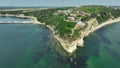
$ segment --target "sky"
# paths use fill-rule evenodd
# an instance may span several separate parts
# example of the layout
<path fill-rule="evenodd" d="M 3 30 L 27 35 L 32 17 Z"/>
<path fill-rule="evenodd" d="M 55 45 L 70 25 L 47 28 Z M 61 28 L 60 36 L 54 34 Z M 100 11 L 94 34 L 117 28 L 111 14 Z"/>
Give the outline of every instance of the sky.
<path fill-rule="evenodd" d="M 120 0 L 0 0 L 0 6 L 22 6 L 26 7 L 41 6 L 74 6 L 89 5 L 103 5 L 116 6 L 120 6 Z"/>

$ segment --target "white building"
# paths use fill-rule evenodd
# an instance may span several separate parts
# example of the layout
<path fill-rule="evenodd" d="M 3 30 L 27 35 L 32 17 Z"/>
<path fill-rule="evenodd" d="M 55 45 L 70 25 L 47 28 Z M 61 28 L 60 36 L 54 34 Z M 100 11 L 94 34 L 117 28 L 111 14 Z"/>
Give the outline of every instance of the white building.
<path fill-rule="evenodd" d="M 85 23 L 81 22 L 83 21 L 79 21 L 76 23 L 80 26 L 85 26 Z"/>
<path fill-rule="evenodd" d="M 73 17 L 68 17 L 68 20 L 73 21 L 75 21 L 75 18 Z"/>

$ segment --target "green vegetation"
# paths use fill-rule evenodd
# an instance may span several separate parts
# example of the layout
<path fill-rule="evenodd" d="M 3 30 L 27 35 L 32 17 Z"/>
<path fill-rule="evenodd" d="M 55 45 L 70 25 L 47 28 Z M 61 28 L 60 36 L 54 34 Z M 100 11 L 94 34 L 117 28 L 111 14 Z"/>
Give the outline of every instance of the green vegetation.
<path fill-rule="evenodd" d="M 76 22 L 65 21 L 65 19 L 67 19 L 69 15 L 69 17 L 71 17 L 70 14 L 72 13 L 72 17 L 73 15 L 75 19 L 77 19 L 82 18 L 80 19 L 84 22 L 88 21 L 92 18 L 96 18 L 99 24 L 101 24 L 101 23 L 106 21 L 111 18 L 113 19 L 119 17 L 120 17 L 120 9 L 115 9 L 110 7 L 100 6 L 81 6 L 83 7 L 73 8 L 61 8 L 48 9 L 33 11 L 28 12 L 24 12 L 24 10 L 12 11 L 0 11 L 1 14 L 24 14 L 28 16 L 32 16 L 37 17 L 38 21 L 42 22 L 40 23 L 45 23 L 46 25 L 55 26 L 54 30 L 58 31 L 57 34 L 59 34 L 60 37 L 65 38 L 70 38 L 74 39 L 78 37 L 79 35 L 79 31 L 81 30 L 76 30 L 74 31 L 74 35 L 70 35 L 72 32 L 72 30 L 76 24 Z M 71 13 L 64 12 L 66 13 L 64 14 L 60 14 L 56 15 L 53 14 L 59 11 L 58 10 L 64 11 L 64 10 L 68 11 L 67 10 L 71 11 L 71 9 L 72 9 L 72 12 Z M 66 18 L 66 16 L 65 14 L 67 14 L 68 14 Z M 86 15 L 87 14 L 89 15 Z"/>
<path fill-rule="evenodd" d="M 58 9 L 46 9 L 48 10 L 44 10 L 35 12 L 31 12 L 23 13 L 26 15 L 33 16 L 37 17 L 38 21 L 43 22 L 47 25 L 54 26 L 56 27 L 54 29 L 58 31 L 60 36 L 63 38 L 68 38 L 70 35 L 72 29 L 75 25 L 77 23 L 73 22 L 67 22 L 63 20 L 63 15 L 59 16 L 54 15 L 54 14 L 52 13 L 57 12 Z"/>
<path fill-rule="evenodd" d="M 79 8 L 78 9 L 78 10 L 86 12 L 91 14 L 92 15 L 82 18 L 83 23 L 84 22 L 90 20 L 92 18 L 96 18 L 99 24 L 100 24 L 106 21 L 111 18 L 113 19 L 119 17 L 120 17 L 120 9 L 115 9 L 110 7 L 100 6 L 84 6 Z"/>
<path fill-rule="evenodd" d="M 96 6 L 98 5 L 94 6 L 96 5 L 92 6 L 94 5 L 90 5 L 88 6 L 84 6 L 77 8 L 77 10 L 86 12 L 87 13 L 93 14 L 96 13 L 103 12 L 107 12 L 113 10 L 110 8 L 108 8 L 104 6 Z M 107 9 L 106 10 L 106 8 L 107 8 Z"/>
<path fill-rule="evenodd" d="M 111 11 L 111 15 L 112 15 L 116 18 L 120 16 L 120 9 L 114 9 Z"/>
<path fill-rule="evenodd" d="M 95 16 L 98 18 L 96 18 L 99 24 L 100 23 L 104 22 L 111 18 L 111 15 L 110 14 L 105 12 L 102 12 L 98 14 L 101 16 Z"/>

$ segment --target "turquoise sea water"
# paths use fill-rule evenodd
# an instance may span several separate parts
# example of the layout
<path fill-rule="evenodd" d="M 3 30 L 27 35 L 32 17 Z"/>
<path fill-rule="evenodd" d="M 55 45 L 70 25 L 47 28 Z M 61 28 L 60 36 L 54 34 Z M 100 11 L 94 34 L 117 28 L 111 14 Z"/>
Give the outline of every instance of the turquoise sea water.
<path fill-rule="evenodd" d="M 103 28 L 99 30 L 98 30 L 87 37 L 85 39 L 85 47 L 81 48 L 78 49 L 75 54 L 76 54 L 76 57 L 72 58 L 73 57 L 62 57 L 60 53 L 64 54 L 64 52 L 55 52 L 57 51 L 55 50 L 60 51 L 59 47 L 54 41 L 52 38 L 52 35 L 50 31 L 46 28 L 44 26 L 32 24 L 0 24 L 0 68 L 120 68 L 120 45 L 120 35 L 119 37 L 120 31 L 119 32 L 120 27 L 120 23 L 115 23 L 117 24 L 112 24 Z"/>
<path fill-rule="evenodd" d="M 120 51 L 119 53 L 120 49 L 120 30 L 119 32 L 120 26 L 119 28 L 120 24 L 120 23 L 115 23 L 117 24 L 112 24 L 108 26 L 104 27 L 104 28 L 97 31 L 96 30 L 97 35 L 94 37 L 98 37 L 96 38 L 99 39 L 100 43 L 95 45 L 96 46 L 98 46 L 98 50 L 97 53 L 98 51 L 98 56 L 94 56 L 90 55 L 89 58 L 86 63 L 89 65 L 86 67 L 91 68 L 120 68 Z M 97 51 L 92 52 L 94 53 Z"/>
<path fill-rule="evenodd" d="M 78 50 L 77 54 L 78 52 L 77 59 L 75 60 L 80 61 L 78 62 L 82 65 L 80 67 L 79 63 L 78 66 L 75 67 L 78 68 L 76 67 L 83 68 L 120 68 L 120 51 L 119 53 L 120 49 L 120 34 L 119 36 L 120 32 L 119 30 L 120 28 L 120 23 L 118 22 L 119 23 L 112 24 L 98 30 L 87 37 L 85 39 L 85 47 L 81 48 L 82 49 L 78 49 Z M 85 61 L 81 64 L 80 60 L 81 62 L 81 60 Z M 82 66 L 84 67 L 81 67 Z"/>

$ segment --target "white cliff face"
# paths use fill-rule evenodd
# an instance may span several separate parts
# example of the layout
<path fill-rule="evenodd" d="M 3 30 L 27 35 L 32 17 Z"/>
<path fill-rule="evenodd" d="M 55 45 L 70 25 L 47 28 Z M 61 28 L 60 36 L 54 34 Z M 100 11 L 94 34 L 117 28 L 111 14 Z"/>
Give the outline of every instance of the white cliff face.
<path fill-rule="evenodd" d="M 80 34 L 80 38 L 79 38 L 75 40 L 69 41 L 69 39 L 65 39 L 58 37 L 60 36 L 55 34 L 56 32 L 55 30 L 54 32 L 54 27 L 47 25 L 45 26 L 48 27 L 53 33 L 53 35 L 56 40 L 58 40 L 58 41 L 66 52 L 71 53 L 73 53 L 75 50 L 76 52 L 77 46 L 83 47 L 84 45 L 84 37 L 88 36 L 91 32 L 93 32 L 98 29 L 106 25 L 116 22 L 120 21 L 120 18 L 119 18 L 112 20 L 111 19 L 107 21 L 102 23 L 103 24 L 99 24 L 95 18 L 94 18 L 90 19 L 90 20 L 86 22 L 88 24 L 86 28 L 79 32 L 82 32 Z M 45 25 L 44 23 L 43 25 Z"/>
<path fill-rule="evenodd" d="M 80 34 L 80 38 L 77 39 L 72 41 L 69 41 L 69 39 L 68 40 L 60 38 L 58 35 L 54 35 L 55 38 L 57 39 L 65 51 L 67 51 L 68 53 L 73 53 L 74 51 L 76 51 L 77 48 L 77 46 L 83 47 L 84 46 L 84 37 L 89 35 L 89 30 L 93 29 L 94 27 L 98 26 L 98 22 L 96 21 L 96 19 L 91 19 L 90 21 L 87 22 L 88 25 L 84 30 L 80 31 L 82 33 Z M 50 28 L 51 29 L 51 28 Z M 52 31 L 53 31 L 53 30 Z M 53 33 L 54 33 L 54 32 Z"/>
<path fill-rule="evenodd" d="M 84 40 L 83 39 L 83 38 L 78 39 L 73 41 L 64 40 L 64 39 L 57 37 L 59 36 L 54 36 L 60 43 L 63 48 L 64 49 L 69 53 L 73 53 L 77 48 L 77 46 L 83 47 Z"/>

